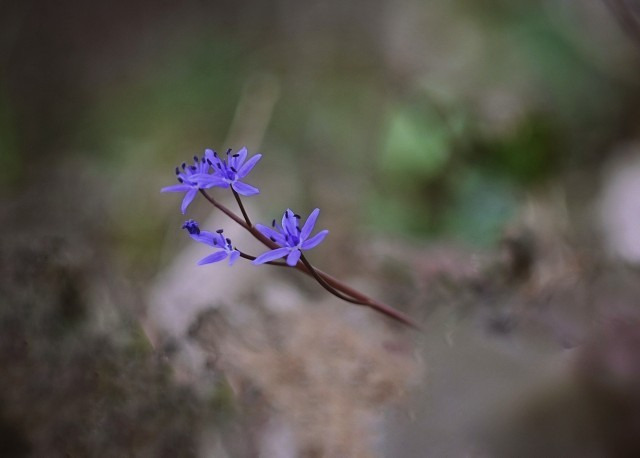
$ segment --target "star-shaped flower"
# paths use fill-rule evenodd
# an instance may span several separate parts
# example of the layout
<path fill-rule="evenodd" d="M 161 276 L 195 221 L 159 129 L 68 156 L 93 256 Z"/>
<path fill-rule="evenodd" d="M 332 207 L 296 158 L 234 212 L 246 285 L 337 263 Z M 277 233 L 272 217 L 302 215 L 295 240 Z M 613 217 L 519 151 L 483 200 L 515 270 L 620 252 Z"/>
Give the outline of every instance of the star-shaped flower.
<path fill-rule="evenodd" d="M 201 180 L 208 175 L 210 165 L 204 156 L 200 160 L 198 156 L 194 156 L 194 165 L 187 166 L 184 162 L 181 167 L 176 167 L 175 172 L 179 184 L 174 185 L 162 188 L 160 192 L 186 192 L 181 206 L 181 210 L 184 215 L 188 206 L 193 201 L 199 189 L 206 189 L 215 185 Z"/>
<path fill-rule="evenodd" d="M 216 152 L 210 149 L 205 150 L 205 157 L 214 170 L 212 174 L 202 178 L 202 182 L 212 186 L 227 188 L 231 187 L 235 191 L 239 194 L 246 196 L 254 195 L 259 193 L 258 188 L 245 183 L 240 180 L 246 177 L 262 156 L 258 153 L 245 162 L 247 155 L 247 150 L 244 146 L 237 153 L 231 154 L 230 148 L 226 154 L 226 159 L 222 159 Z"/>
<path fill-rule="evenodd" d="M 187 230 L 192 238 L 197 241 L 211 246 L 220 250 L 198 261 L 198 265 L 202 265 L 222 261 L 228 257 L 230 267 L 237 260 L 240 255 L 239 251 L 233 247 L 231 240 L 223 236 L 223 230 L 220 229 L 214 233 L 207 231 L 201 231 L 197 222 L 193 220 L 188 220 L 183 224 L 182 228 Z"/>
<path fill-rule="evenodd" d="M 287 256 L 286 262 L 290 266 L 295 266 L 298 262 L 301 256 L 303 250 L 309 250 L 321 243 L 329 232 L 328 230 L 322 230 L 309 239 L 309 237 L 314 228 L 320 210 L 316 207 L 311 213 L 301 229 L 300 224 L 300 216 L 288 209 L 284 212 L 281 226 L 274 219 L 272 223 L 272 228 L 259 224 L 255 226 L 257 230 L 281 247 L 270 251 L 269 251 L 257 257 L 252 264 L 261 264 Z"/>

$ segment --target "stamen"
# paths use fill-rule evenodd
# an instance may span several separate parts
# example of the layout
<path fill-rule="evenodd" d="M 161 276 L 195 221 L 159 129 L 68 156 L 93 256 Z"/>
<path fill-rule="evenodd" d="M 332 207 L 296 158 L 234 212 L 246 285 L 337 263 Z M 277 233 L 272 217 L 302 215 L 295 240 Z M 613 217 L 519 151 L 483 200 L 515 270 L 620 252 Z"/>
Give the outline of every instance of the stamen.
<path fill-rule="evenodd" d="M 228 156 L 231 152 L 232 150 L 233 149 L 229 148 L 226 153 Z"/>
<path fill-rule="evenodd" d="M 237 157 L 235 158 L 239 157 L 239 153 L 236 153 L 231 156 L 233 157 Z"/>
<path fill-rule="evenodd" d="M 216 231 L 218 234 L 222 234 L 223 233 L 223 229 L 219 229 Z"/>

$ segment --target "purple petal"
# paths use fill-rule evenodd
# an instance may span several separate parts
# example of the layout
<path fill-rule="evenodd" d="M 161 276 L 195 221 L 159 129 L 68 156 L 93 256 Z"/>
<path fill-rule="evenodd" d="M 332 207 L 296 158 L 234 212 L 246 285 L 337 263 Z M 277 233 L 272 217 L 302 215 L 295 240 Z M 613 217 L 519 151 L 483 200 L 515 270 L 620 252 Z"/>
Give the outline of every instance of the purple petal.
<path fill-rule="evenodd" d="M 308 250 L 313 248 L 322 242 L 326 236 L 329 232 L 328 230 L 323 230 L 308 240 L 302 243 L 301 248 L 305 250 Z"/>
<path fill-rule="evenodd" d="M 230 164 L 229 165 L 234 167 L 237 171 L 244 162 L 245 160 L 247 155 L 247 151 L 246 147 L 243 147 L 236 153 L 238 156 L 233 155 L 230 160 Z"/>
<path fill-rule="evenodd" d="M 257 257 L 252 263 L 256 265 L 262 264 L 271 261 L 278 259 L 283 257 L 289 253 L 289 248 L 279 248 L 274 250 L 269 251 Z"/>
<path fill-rule="evenodd" d="M 213 152 L 211 155 L 206 157 L 211 161 L 214 173 L 218 173 L 223 166 L 221 159 L 219 157 L 213 156 Z"/>
<path fill-rule="evenodd" d="M 298 249 L 293 249 L 289 254 L 286 261 L 289 266 L 295 266 L 298 262 L 301 256 L 301 251 Z"/>
<path fill-rule="evenodd" d="M 255 226 L 257 230 L 261 233 L 266 237 L 275 239 L 275 242 L 283 246 L 286 245 L 286 241 L 284 237 L 278 232 L 269 227 L 265 226 L 261 224 L 256 224 Z"/>
<path fill-rule="evenodd" d="M 213 162 L 215 159 L 214 153 L 212 149 L 207 149 L 209 148 L 205 149 L 205 155 L 204 153 L 205 159 L 208 159 Z"/>
<path fill-rule="evenodd" d="M 259 193 L 259 189 L 245 183 L 244 183 L 237 181 L 231 184 L 232 187 L 235 191 L 244 196 L 249 196 L 254 195 Z"/>
<path fill-rule="evenodd" d="M 315 208 L 310 214 L 301 230 L 300 239 L 305 240 L 311 233 L 315 225 L 318 216 L 320 211 L 319 208 Z"/>
<path fill-rule="evenodd" d="M 217 252 L 212 254 L 200 260 L 197 264 L 200 265 L 208 264 L 218 262 L 224 260 L 227 256 L 227 252 L 225 251 L 219 251 Z"/>
<path fill-rule="evenodd" d="M 196 179 L 197 184 L 200 188 L 207 189 L 215 186 L 228 188 L 229 184 L 219 177 L 214 175 L 210 175 L 200 174 Z"/>
<path fill-rule="evenodd" d="M 297 218 L 295 218 L 294 213 L 291 209 L 287 209 L 283 215 L 282 221 L 282 225 L 285 231 L 289 234 L 297 234 L 297 228 L 296 230 L 297 222 Z"/>
<path fill-rule="evenodd" d="M 192 189 L 191 186 L 184 184 L 175 184 L 177 185 L 173 185 L 166 187 L 161 188 L 161 192 L 184 192 L 188 191 Z"/>
<path fill-rule="evenodd" d="M 237 174 L 238 178 L 243 178 L 252 170 L 255 165 L 260 159 L 263 156 L 260 154 L 256 154 L 250 159 L 238 170 Z"/>
<path fill-rule="evenodd" d="M 240 252 L 236 250 L 235 250 L 231 252 L 229 256 L 229 266 L 232 266 L 239 257 L 240 256 Z"/>
<path fill-rule="evenodd" d="M 193 188 L 191 188 L 186 194 L 184 198 L 181 206 L 181 210 L 183 214 L 185 213 L 188 206 L 194 199 L 198 191 L 197 189 Z"/>
<path fill-rule="evenodd" d="M 206 231 L 201 231 L 200 234 L 190 234 L 190 237 L 194 240 L 200 243 L 203 243 L 212 246 L 216 246 L 213 242 L 215 236 L 213 233 Z"/>

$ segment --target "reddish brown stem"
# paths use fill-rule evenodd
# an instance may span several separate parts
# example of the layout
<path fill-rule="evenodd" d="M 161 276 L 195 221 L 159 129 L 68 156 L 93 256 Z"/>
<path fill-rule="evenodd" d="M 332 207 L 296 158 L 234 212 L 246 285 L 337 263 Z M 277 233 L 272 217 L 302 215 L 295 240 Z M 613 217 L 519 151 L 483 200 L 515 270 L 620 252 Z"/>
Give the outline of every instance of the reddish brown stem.
<path fill-rule="evenodd" d="M 403 313 L 385 304 L 369 297 L 332 276 L 318 269 L 312 267 L 316 274 L 322 278 L 327 284 L 348 296 L 350 296 L 363 306 L 367 306 L 380 313 L 417 330 L 421 330 L 421 327 L 409 317 Z M 201 194 L 213 205 L 224 213 L 238 224 L 248 231 L 257 239 L 266 246 L 272 250 L 281 247 L 266 237 L 253 226 L 248 225 L 243 219 L 208 195 L 205 190 L 200 189 Z M 314 277 L 313 272 L 300 261 L 294 268 L 310 276 Z"/>

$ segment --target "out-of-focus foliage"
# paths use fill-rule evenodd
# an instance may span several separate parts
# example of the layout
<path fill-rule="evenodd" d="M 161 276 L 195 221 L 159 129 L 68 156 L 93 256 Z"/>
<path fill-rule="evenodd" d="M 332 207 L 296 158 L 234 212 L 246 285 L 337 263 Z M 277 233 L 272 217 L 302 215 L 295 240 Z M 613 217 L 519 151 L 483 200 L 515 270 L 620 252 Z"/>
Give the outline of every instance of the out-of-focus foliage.
<path fill-rule="evenodd" d="M 523 366 L 530 348 L 553 346 L 573 345 L 590 332 L 585 322 L 600 319 L 585 312 L 594 293 L 606 291 L 597 308 L 605 310 L 612 292 L 633 292 L 634 276 L 619 287 L 582 289 L 579 297 L 557 299 L 558 295 L 576 293 L 575 278 L 589 286 L 605 264 L 596 259 L 585 265 L 582 250 L 597 251 L 592 207 L 606 164 L 637 141 L 640 115 L 640 59 L 631 34 L 607 6 L 633 3 L 620 0 L 585 2 L 513 0 L 397 0 L 312 1 L 282 0 L 156 2 L 145 0 L 101 2 L 35 0 L 3 4 L 0 25 L 0 231 L 3 241 L 21 233 L 24 251 L 1 247 L 0 352 L 7 373 L 0 394 L 0 431 L 18 438 L 14 446 L 86 455 L 109 444 L 117 455 L 176 456 L 171 437 L 190 454 L 195 440 L 186 430 L 212 418 L 193 405 L 196 393 L 175 387 L 180 370 L 154 360 L 161 352 L 147 347 L 136 320 L 147 317 L 143 291 L 184 246 L 178 196 L 160 195 L 160 188 L 174 183 L 173 167 L 208 147 L 223 150 L 244 146 L 265 156 L 251 176 L 262 193 L 250 200 L 256 221 L 267 221 L 288 206 L 305 213 L 318 206 L 331 235 L 316 258 L 344 273 L 374 276 L 377 258 L 387 256 L 390 268 L 379 283 L 385 294 L 421 314 L 440 312 L 431 331 L 436 382 L 441 375 L 443 397 L 440 415 L 433 423 L 447 434 L 413 434 L 437 457 L 439 441 L 456 448 L 448 434 L 463 428 L 446 413 L 469 411 L 457 395 L 452 403 L 449 379 L 468 381 L 473 390 L 460 390 L 473 405 L 484 367 L 473 373 L 458 360 L 461 346 L 477 362 L 478 348 L 486 346 L 486 360 L 499 366 L 508 352 Z M 225 382 L 204 395 L 220 424 L 233 415 L 238 392 L 250 407 L 257 386 L 282 388 L 249 363 L 237 366 L 241 388 Z M 480 269 L 473 256 L 445 251 L 441 258 L 419 250 L 426 242 L 440 246 L 445 242 L 500 257 L 498 240 L 516 252 L 519 275 Z M 78 271 L 68 272 L 71 260 L 55 258 L 54 246 L 37 247 L 42 235 L 60 234 L 67 245 L 99 247 Z M 479 321 L 490 315 L 489 335 L 499 334 L 504 347 L 479 332 L 473 319 L 461 331 L 447 313 L 464 315 L 466 306 Z M 116 292 L 136 312 L 110 320 L 113 303 L 105 307 L 94 285 Z M 230 422 L 231 437 L 243 437 L 266 417 L 247 408 L 250 427 Z M 189 207 L 189 218 L 205 220 L 211 210 L 200 198 Z M 531 226 L 531 236 L 514 237 L 509 230 L 517 224 Z M 310 347 L 325 337 L 303 332 L 299 341 Z M 132 430 L 130 437 L 109 443 L 122 425 Z M 364 247 L 363 232 L 386 242 Z M 248 297 L 268 303 L 268 297 L 242 291 L 239 303 Z M 274 333 L 273 362 L 281 348 L 280 331 Z M 584 246 L 567 248 L 563 237 L 570 234 Z M 240 444 L 250 457 L 258 437 Z M 463 345 L 456 347 L 449 326 L 462 334 Z M 330 347 L 318 346 L 318 355 L 331 355 Z M 64 268 L 49 268 L 51 254 Z M 93 429 L 89 435 L 73 434 L 87 425 Z M 376 255 L 389 242 L 391 256 Z M 86 387 L 86 395 L 75 397 L 76 386 Z M 518 334 L 517 325 L 529 326 L 527 335 Z M 272 365 L 276 375 L 291 367 Z M 546 239 L 556 244 L 541 251 Z M 305 349 L 292 340 L 291 350 Z M 633 300 L 611 299 L 628 306 Z"/>
<path fill-rule="evenodd" d="M 136 221 L 140 210 L 135 200 L 122 198 L 135 192 L 147 201 L 157 199 L 153 192 L 172 165 L 208 146 L 216 148 L 239 147 L 246 135 L 230 135 L 256 123 L 267 127 L 257 140 L 277 171 L 302 177 L 289 182 L 283 196 L 300 196 L 302 206 L 320 198 L 326 176 L 353 195 L 350 206 L 359 205 L 364 225 L 420 238 L 435 236 L 484 243 L 495 241 L 514 208 L 519 196 L 548 179 L 593 159 L 598 146 L 605 144 L 623 127 L 639 91 L 630 49 L 607 50 L 607 45 L 623 43 L 615 24 L 603 9 L 537 2 L 404 2 L 391 6 L 380 2 L 371 8 L 341 7 L 335 2 L 300 7 L 289 2 L 258 4 L 204 6 L 189 1 L 180 7 L 116 4 L 116 10 L 138 12 L 154 10 L 147 23 L 137 28 L 125 20 L 121 31 L 101 46 L 101 57 L 92 54 L 95 41 L 81 43 L 88 24 L 53 22 L 66 16 L 57 10 L 42 32 L 54 42 L 24 40 L 19 27 L 8 48 L 22 56 L 2 75 L 2 133 L 5 178 L 14 184 L 30 145 L 45 145 L 53 136 L 33 128 L 55 117 L 57 125 L 50 148 L 58 154 L 91 154 L 91 158 L 120 185 L 113 188 L 115 229 L 130 248 L 144 243 L 164 225 L 167 216 Z M 23 66 L 37 63 L 40 51 L 64 56 L 69 42 L 78 45 L 69 53 L 68 64 L 57 61 L 52 69 L 58 96 L 71 100 L 59 105 L 42 86 L 27 100 L 27 86 L 18 79 L 32 74 Z M 251 82 L 269 74 L 277 93 L 274 107 L 261 112 L 262 96 Z M 96 18 L 102 11 L 84 4 L 70 21 Z M 15 7 L 27 31 L 30 12 Z M 607 33 L 588 34 L 591 23 L 600 24 Z M 468 208 L 485 206 L 503 210 L 471 213 Z M 476 225 L 486 235 L 478 237 L 466 232 Z M 44 117 L 38 124 L 29 121 L 39 109 Z M 62 26 L 69 29 L 59 38 L 54 36 Z M 39 75 L 34 82 L 43 86 L 45 80 Z M 146 175 L 126 171 L 142 168 Z M 276 179 L 271 189 L 280 191 Z M 473 203 L 464 197 L 474 193 Z"/>

